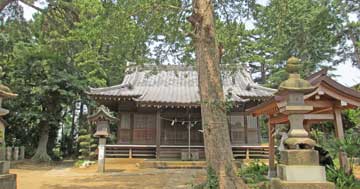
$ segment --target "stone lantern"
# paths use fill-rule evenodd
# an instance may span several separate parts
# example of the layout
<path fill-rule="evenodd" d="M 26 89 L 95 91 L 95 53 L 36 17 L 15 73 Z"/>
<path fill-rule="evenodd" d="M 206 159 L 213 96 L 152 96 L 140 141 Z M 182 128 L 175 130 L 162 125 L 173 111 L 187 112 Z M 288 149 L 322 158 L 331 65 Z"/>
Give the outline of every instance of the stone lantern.
<path fill-rule="evenodd" d="M 5 124 L 3 120 L 4 119 L 0 119 L 0 188 L 15 189 L 16 187 L 16 175 L 14 174 L 9 174 L 10 163 L 9 161 L 5 161 L 6 152 L 5 151 Z M 12 93 L 10 89 L 6 86 L 0 83 L 0 118 L 9 113 L 9 110 L 2 108 L 2 103 L 3 99 L 9 98 L 17 96 L 17 94 Z"/>
<path fill-rule="evenodd" d="M 277 95 L 285 97 L 281 103 L 286 104 L 280 109 L 280 113 L 287 115 L 290 123 L 290 129 L 288 133 L 288 137 L 284 142 L 285 150 L 280 150 L 280 160 L 277 166 L 277 172 L 278 178 L 273 178 L 271 182 L 271 189 L 298 189 L 309 188 L 330 189 L 335 188 L 334 184 L 326 181 L 326 176 L 325 167 L 319 165 L 319 156 L 317 151 L 313 149 L 315 141 L 308 137 L 308 133 L 304 128 L 303 124 L 304 118 L 304 114 L 313 110 L 313 106 L 304 104 L 304 96 L 316 89 L 309 82 L 301 78 L 299 73 L 296 72 L 300 69 L 300 60 L 294 57 L 288 59 L 286 70 L 289 74 L 289 78 L 280 84 L 279 91 Z"/>
<path fill-rule="evenodd" d="M 112 116 L 108 108 L 107 108 L 103 105 L 101 105 L 93 115 L 88 116 L 88 121 L 91 123 L 96 125 L 96 131 L 94 135 L 94 136 L 99 138 L 98 153 L 98 172 L 104 172 L 105 170 L 105 151 L 106 139 L 110 134 L 110 130 L 109 126 L 111 122 L 117 122 L 118 120 L 116 117 Z"/>

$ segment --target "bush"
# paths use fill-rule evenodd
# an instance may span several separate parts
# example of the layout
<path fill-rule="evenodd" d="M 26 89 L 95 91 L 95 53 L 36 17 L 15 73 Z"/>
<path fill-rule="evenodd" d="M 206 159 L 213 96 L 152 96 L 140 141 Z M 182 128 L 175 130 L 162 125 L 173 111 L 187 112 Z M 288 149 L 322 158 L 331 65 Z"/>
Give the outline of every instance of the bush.
<path fill-rule="evenodd" d="M 327 180 L 336 184 L 336 188 L 345 189 L 356 189 L 360 188 L 360 183 L 355 177 L 352 173 L 352 175 L 347 175 L 345 171 L 342 169 L 338 169 L 334 167 L 330 166 L 327 166 L 326 173 Z"/>
<path fill-rule="evenodd" d="M 217 176 L 215 170 L 210 167 L 208 167 L 207 170 L 207 178 L 206 182 L 200 184 L 196 184 L 192 183 L 191 186 L 191 188 L 196 189 L 218 189 L 219 187 L 218 177 Z"/>
<path fill-rule="evenodd" d="M 239 170 L 238 175 L 239 176 L 248 184 L 257 184 L 259 183 L 268 181 L 268 180 L 266 176 L 268 172 L 268 167 L 265 163 L 258 161 L 260 160 L 257 160 L 250 162 L 249 165 L 243 167 Z"/>

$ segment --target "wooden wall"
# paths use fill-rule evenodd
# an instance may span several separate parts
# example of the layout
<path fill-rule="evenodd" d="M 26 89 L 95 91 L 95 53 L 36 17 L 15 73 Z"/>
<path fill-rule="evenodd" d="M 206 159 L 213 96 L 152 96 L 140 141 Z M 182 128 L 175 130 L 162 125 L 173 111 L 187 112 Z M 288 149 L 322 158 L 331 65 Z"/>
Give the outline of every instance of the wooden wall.
<path fill-rule="evenodd" d="M 177 118 L 177 120 L 188 120 L 190 115 L 190 120 L 199 122 L 191 128 L 191 145 L 203 145 L 203 134 L 198 130 L 201 130 L 201 118 L 199 110 L 193 110 L 190 112 L 185 109 L 178 110 L 176 109 L 171 109 L 169 110 L 162 110 L 161 115 L 161 127 L 161 145 L 188 145 L 188 128 L 187 123 L 176 122 L 176 123 L 172 125 L 170 120 Z M 126 112 L 121 111 L 118 116 L 121 121 L 118 126 L 117 139 L 118 137 L 117 144 L 155 144 L 156 140 L 156 109 L 153 110 Z M 257 119 L 256 117 L 248 116 L 244 117 L 243 113 L 237 112 L 229 113 L 228 119 L 230 128 L 230 137 L 233 145 L 256 145 L 260 143 L 258 134 Z M 245 133 L 247 130 L 247 136 Z"/>

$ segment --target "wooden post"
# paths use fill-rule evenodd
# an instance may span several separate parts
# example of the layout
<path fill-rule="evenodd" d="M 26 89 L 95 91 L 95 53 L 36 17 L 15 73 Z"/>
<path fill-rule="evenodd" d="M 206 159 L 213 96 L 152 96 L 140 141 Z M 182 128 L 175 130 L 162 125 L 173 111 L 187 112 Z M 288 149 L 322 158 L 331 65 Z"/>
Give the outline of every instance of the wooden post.
<path fill-rule="evenodd" d="M 344 139 L 344 134 L 342 121 L 341 114 L 341 110 L 335 107 L 334 108 L 334 113 L 335 123 L 334 121 L 335 129 L 335 134 L 337 138 L 341 140 Z M 339 152 L 339 159 L 341 168 L 342 168 L 346 171 L 350 170 L 349 169 L 348 165 L 347 158 L 346 154 L 343 152 Z"/>
<path fill-rule="evenodd" d="M 134 113 L 130 113 L 130 139 L 129 143 L 132 144 L 133 144 L 133 140 L 134 130 Z"/>
<path fill-rule="evenodd" d="M 244 114 L 244 132 L 245 136 L 244 134 L 245 138 L 245 144 L 248 144 L 248 125 L 247 118 L 247 114 Z"/>
<path fill-rule="evenodd" d="M 160 151 L 161 135 L 161 123 L 160 110 L 158 110 L 156 116 L 156 159 L 159 160 L 160 158 Z"/>
<path fill-rule="evenodd" d="M 246 148 L 246 160 L 250 160 L 250 153 L 249 150 L 250 152 L 249 148 Z"/>
<path fill-rule="evenodd" d="M 275 158 L 275 144 L 274 135 L 275 125 L 270 123 L 270 119 L 269 118 L 268 124 L 268 128 L 269 146 L 269 169 L 268 176 L 271 178 L 276 176 Z"/>
<path fill-rule="evenodd" d="M 103 173 L 105 172 L 105 151 L 106 139 L 105 137 L 101 137 L 100 139 L 99 137 L 98 153 L 98 172 Z"/>
<path fill-rule="evenodd" d="M 132 159 L 132 148 L 130 146 L 129 151 L 129 159 Z"/>
<path fill-rule="evenodd" d="M 257 122 L 257 132 L 258 140 L 258 144 L 261 144 L 261 130 L 260 123 L 258 115 L 256 118 L 257 120 L 256 124 Z"/>

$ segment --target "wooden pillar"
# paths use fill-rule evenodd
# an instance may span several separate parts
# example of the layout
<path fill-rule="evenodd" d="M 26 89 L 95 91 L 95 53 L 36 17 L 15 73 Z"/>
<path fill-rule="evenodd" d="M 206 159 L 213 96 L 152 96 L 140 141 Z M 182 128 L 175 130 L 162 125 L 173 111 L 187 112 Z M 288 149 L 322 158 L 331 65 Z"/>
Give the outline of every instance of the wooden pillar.
<path fill-rule="evenodd" d="M 275 125 L 270 123 L 270 119 L 269 118 L 268 124 L 268 128 L 269 146 L 269 169 L 268 176 L 271 178 L 276 176 L 275 158 L 275 141 L 274 137 Z"/>
<path fill-rule="evenodd" d="M 98 153 L 98 172 L 103 173 L 105 172 L 105 151 L 106 139 L 105 137 L 101 137 L 99 138 Z"/>
<path fill-rule="evenodd" d="M 336 137 L 341 140 L 344 139 L 344 135 L 343 126 L 341 115 L 341 110 L 335 107 L 334 110 L 334 115 L 335 121 L 334 119 L 335 133 Z M 347 158 L 346 154 L 343 152 L 339 152 L 339 159 L 341 168 L 342 168 L 347 171 L 349 169 L 348 165 Z"/>
<path fill-rule="evenodd" d="M 160 110 L 158 110 L 156 116 L 156 159 L 159 160 L 160 158 L 160 151 L 161 135 L 161 123 Z"/>
<path fill-rule="evenodd" d="M 134 132 L 134 113 L 130 113 L 130 139 L 129 143 L 132 144 L 134 144 L 133 140 Z"/>
<path fill-rule="evenodd" d="M 258 115 L 256 118 L 257 120 L 256 124 L 257 122 L 257 132 L 258 140 L 258 144 L 261 144 L 261 130 L 260 123 Z"/>
<path fill-rule="evenodd" d="M 245 140 L 245 144 L 248 144 L 248 127 L 247 114 L 244 114 L 244 132 L 245 136 L 244 134 Z"/>

